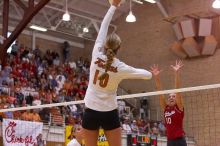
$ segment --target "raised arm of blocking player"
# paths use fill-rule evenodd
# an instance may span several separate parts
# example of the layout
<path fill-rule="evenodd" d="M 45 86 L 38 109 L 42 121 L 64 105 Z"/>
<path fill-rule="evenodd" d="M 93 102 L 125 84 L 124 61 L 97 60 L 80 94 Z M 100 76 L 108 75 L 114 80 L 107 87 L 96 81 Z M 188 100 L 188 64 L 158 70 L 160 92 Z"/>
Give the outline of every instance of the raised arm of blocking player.
<path fill-rule="evenodd" d="M 175 87 L 177 90 L 180 86 L 180 69 L 183 67 L 184 63 L 183 65 L 182 61 L 176 61 L 176 64 L 175 65 L 171 65 L 171 67 L 174 71 L 175 77 Z M 180 93 L 176 93 L 176 102 L 179 109 L 183 111 L 183 99 Z"/>
<path fill-rule="evenodd" d="M 151 71 L 154 77 L 156 85 L 157 90 L 162 90 L 162 87 L 160 79 L 160 74 L 161 70 L 159 69 L 158 65 L 155 65 L 155 64 L 150 68 L 151 70 L 149 71 Z M 160 105 L 163 110 L 165 109 L 166 105 L 165 96 L 164 95 L 160 95 Z"/>

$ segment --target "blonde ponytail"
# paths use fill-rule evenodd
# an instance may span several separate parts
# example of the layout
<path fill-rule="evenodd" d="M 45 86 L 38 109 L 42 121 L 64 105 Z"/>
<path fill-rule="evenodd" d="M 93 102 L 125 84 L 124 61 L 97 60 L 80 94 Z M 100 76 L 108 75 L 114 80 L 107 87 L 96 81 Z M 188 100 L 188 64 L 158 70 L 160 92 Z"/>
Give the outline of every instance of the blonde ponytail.
<path fill-rule="evenodd" d="M 99 78 L 99 80 L 104 80 L 108 74 L 107 73 L 110 68 L 112 63 L 113 63 L 113 60 L 116 55 L 119 48 L 120 48 L 121 40 L 119 36 L 117 34 L 113 33 L 109 35 L 106 40 L 105 49 L 105 55 L 107 56 L 107 60 L 105 66 L 105 71 Z"/>
<path fill-rule="evenodd" d="M 104 80 L 106 78 L 107 74 L 108 71 L 111 66 L 111 65 L 113 62 L 113 61 L 115 54 L 112 49 L 107 49 L 106 52 L 107 59 L 105 67 L 105 71 L 99 78 L 99 80 Z"/>

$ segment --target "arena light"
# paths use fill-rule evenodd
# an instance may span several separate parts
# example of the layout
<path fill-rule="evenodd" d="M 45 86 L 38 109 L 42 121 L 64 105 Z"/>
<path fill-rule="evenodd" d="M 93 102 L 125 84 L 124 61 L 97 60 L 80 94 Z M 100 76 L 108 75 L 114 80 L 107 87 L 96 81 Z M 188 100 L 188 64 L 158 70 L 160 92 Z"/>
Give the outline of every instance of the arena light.
<path fill-rule="evenodd" d="M 68 4 L 67 0 L 66 1 L 66 11 L 63 15 L 62 20 L 65 21 L 70 21 L 70 14 L 68 13 L 68 9 L 67 4 Z"/>
<path fill-rule="evenodd" d="M 132 1 L 139 4 L 143 4 L 143 2 L 139 0 L 134 0 Z"/>
<path fill-rule="evenodd" d="M 128 16 L 126 18 L 126 22 L 136 22 L 136 18 L 132 11 L 132 7 L 131 9 L 132 5 L 131 0 L 130 1 L 130 10 Z"/>
<path fill-rule="evenodd" d="M 44 32 L 48 31 L 47 30 L 47 29 L 43 27 L 35 25 L 31 25 L 30 28 L 36 30 Z"/>
<path fill-rule="evenodd" d="M 148 2 L 151 3 L 156 3 L 156 0 L 143 0 Z"/>
<path fill-rule="evenodd" d="M 63 15 L 62 20 L 65 21 L 70 21 L 70 16 L 67 10 L 64 15 L 63 13 Z"/>
<path fill-rule="evenodd" d="M 136 19 L 135 15 L 133 15 L 132 11 L 130 11 L 128 16 L 126 18 L 126 22 L 136 22 Z"/>
<path fill-rule="evenodd" d="M 83 30 L 83 32 L 88 33 L 89 31 L 88 27 L 84 27 Z"/>
<path fill-rule="evenodd" d="M 220 0 L 216 0 L 212 3 L 212 7 L 218 9 L 220 8 Z"/>

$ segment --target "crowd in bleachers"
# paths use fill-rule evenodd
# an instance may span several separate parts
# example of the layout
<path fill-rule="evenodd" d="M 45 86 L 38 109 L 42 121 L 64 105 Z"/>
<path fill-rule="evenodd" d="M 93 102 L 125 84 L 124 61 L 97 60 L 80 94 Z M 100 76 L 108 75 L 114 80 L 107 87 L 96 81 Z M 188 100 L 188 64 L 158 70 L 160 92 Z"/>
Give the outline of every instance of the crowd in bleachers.
<path fill-rule="evenodd" d="M 88 83 L 89 69 L 90 62 L 86 59 L 81 57 L 74 62 L 63 62 L 59 54 L 56 52 L 48 50 L 43 54 L 38 45 L 35 49 L 31 49 L 23 45 L 16 42 L 12 47 L 12 51 L 7 57 L 7 64 L 3 68 L 0 63 L 0 109 L 7 108 L 30 106 L 35 106 L 43 104 L 57 103 L 61 102 L 70 101 L 82 100 L 85 95 Z M 80 123 L 83 110 L 83 105 L 69 105 L 69 106 L 46 108 L 21 111 L 0 113 L 0 118 L 7 118 L 30 121 L 42 121 L 46 123 L 50 122 L 56 125 L 71 124 Z M 137 133 L 157 135 L 164 135 L 165 131 L 164 124 L 155 122 L 154 123 L 139 119 L 137 120 L 131 120 L 128 114 L 124 111 L 126 104 L 123 100 L 118 101 L 119 107 L 119 112 L 121 119 L 122 130 L 126 133 Z"/>
<path fill-rule="evenodd" d="M 0 85 L 1 89 L 5 88 L 9 88 L 9 91 L 1 90 L 0 107 L 3 108 L 8 108 L 46 104 L 63 102 L 68 101 L 82 100 L 84 98 L 88 83 L 89 67 L 90 63 L 88 60 L 81 57 L 75 62 L 64 62 L 60 59 L 60 55 L 56 52 L 48 50 L 43 54 L 38 46 L 34 49 L 31 49 L 23 45 L 16 42 L 12 47 L 11 53 L 7 57 L 7 63 L 4 67 L 0 66 Z M 72 113 L 75 117 L 74 113 L 80 113 L 75 111 L 76 110 L 83 109 L 79 107 L 75 108 L 76 107 L 71 106 L 60 108 L 50 108 L 54 110 L 48 112 L 45 108 L 43 114 L 41 114 L 42 110 L 34 110 L 18 112 L 11 113 L 11 112 L 6 113 L 2 113 L 2 117 L 11 118 L 17 118 L 25 120 L 33 121 L 37 118 L 33 118 L 35 113 L 39 113 L 41 121 L 48 121 L 48 114 L 55 113 L 53 114 L 60 115 L 64 113 Z M 16 116 L 21 115 L 23 116 Z"/>
<path fill-rule="evenodd" d="M 157 136 L 165 136 L 165 132 L 166 130 L 163 122 L 151 121 L 141 119 L 133 120 L 132 120 L 127 117 L 125 117 L 122 121 L 122 128 L 123 132 L 124 132 L 128 134 L 143 134 Z"/>

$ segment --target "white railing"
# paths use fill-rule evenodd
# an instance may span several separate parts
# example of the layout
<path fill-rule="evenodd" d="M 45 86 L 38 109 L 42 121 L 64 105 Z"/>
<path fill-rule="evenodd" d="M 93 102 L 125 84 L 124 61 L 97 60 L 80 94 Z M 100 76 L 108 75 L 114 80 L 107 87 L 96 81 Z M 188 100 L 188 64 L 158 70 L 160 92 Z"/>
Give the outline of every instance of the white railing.
<path fill-rule="evenodd" d="M 137 101 L 134 97 L 133 99 L 126 99 L 125 101 L 127 102 L 132 106 L 136 108 L 137 106 Z M 126 90 L 121 87 L 120 88 L 119 86 L 117 91 L 118 95 L 121 95 L 119 96 L 124 95 L 130 94 L 126 91 Z"/>

